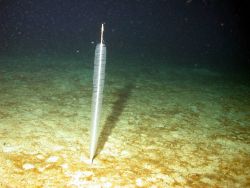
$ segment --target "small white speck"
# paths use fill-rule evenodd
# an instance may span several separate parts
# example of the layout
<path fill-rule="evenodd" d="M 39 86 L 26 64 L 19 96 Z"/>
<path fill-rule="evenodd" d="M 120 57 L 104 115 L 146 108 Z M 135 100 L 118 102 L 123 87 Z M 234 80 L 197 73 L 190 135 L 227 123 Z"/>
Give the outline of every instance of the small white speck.
<path fill-rule="evenodd" d="M 67 169 L 68 168 L 68 164 L 64 164 L 60 165 L 63 169 Z"/>
<path fill-rule="evenodd" d="M 59 158 L 60 157 L 54 156 L 49 157 L 46 161 L 46 162 L 51 163 L 57 162 Z"/>
<path fill-rule="evenodd" d="M 44 156 L 40 154 L 39 153 L 36 157 L 41 160 L 45 159 L 44 158 Z"/>
<path fill-rule="evenodd" d="M 65 147 L 61 146 L 58 145 L 58 146 L 53 147 L 53 151 L 59 151 L 63 149 Z"/>
<path fill-rule="evenodd" d="M 128 156 L 129 154 L 129 152 L 125 150 L 124 149 L 121 153 L 122 156 Z"/>
<path fill-rule="evenodd" d="M 136 185 L 140 187 L 143 186 L 143 180 L 139 178 L 137 179 L 136 180 Z"/>
<path fill-rule="evenodd" d="M 28 170 L 33 169 L 36 167 L 34 165 L 29 163 L 26 163 L 22 166 L 24 170 Z"/>
<path fill-rule="evenodd" d="M 14 152 L 18 149 L 15 147 L 7 146 L 3 148 L 3 152 L 7 153 Z"/>
<path fill-rule="evenodd" d="M 104 187 L 108 187 L 107 188 L 112 186 L 112 183 L 111 182 L 107 182 L 103 184 Z"/>

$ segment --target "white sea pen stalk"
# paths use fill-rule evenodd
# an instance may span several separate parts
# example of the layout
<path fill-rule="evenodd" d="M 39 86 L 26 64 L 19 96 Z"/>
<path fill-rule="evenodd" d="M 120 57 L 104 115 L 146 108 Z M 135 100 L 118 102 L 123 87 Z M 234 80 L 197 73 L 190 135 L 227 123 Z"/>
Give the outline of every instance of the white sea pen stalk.
<path fill-rule="evenodd" d="M 103 45 L 103 35 L 104 27 L 102 23 L 101 36 L 101 40 L 100 44 L 97 44 L 95 51 L 94 69 L 93 84 L 92 108 L 92 121 L 91 128 L 90 149 L 90 160 L 92 164 L 96 152 L 99 134 L 99 126 L 102 103 L 105 74 L 106 54 L 106 47 L 104 43 Z"/>

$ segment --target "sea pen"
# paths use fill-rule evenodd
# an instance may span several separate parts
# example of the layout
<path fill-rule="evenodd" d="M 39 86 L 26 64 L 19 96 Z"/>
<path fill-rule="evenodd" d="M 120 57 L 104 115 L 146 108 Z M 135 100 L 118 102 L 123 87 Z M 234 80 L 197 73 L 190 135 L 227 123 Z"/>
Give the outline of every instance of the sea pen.
<path fill-rule="evenodd" d="M 104 81 L 105 77 L 105 73 L 106 55 L 106 47 L 103 41 L 104 24 L 102 24 L 101 29 L 101 40 L 99 44 L 97 44 L 95 51 L 94 67 L 93 84 L 92 105 L 92 120 L 91 124 L 90 143 L 90 162 L 93 163 L 93 159 L 94 159 L 97 147 L 99 134 L 99 125 L 101 112 L 103 93 Z"/>

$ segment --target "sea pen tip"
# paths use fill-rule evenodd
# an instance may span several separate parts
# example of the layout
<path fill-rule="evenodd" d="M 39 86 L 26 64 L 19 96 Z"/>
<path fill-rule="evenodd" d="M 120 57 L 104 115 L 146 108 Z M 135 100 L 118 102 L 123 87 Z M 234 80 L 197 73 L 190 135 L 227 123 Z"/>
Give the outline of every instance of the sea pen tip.
<path fill-rule="evenodd" d="M 101 44 L 103 43 L 103 39 L 104 27 L 104 23 L 102 23 L 101 28 L 101 42 L 100 40 Z"/>

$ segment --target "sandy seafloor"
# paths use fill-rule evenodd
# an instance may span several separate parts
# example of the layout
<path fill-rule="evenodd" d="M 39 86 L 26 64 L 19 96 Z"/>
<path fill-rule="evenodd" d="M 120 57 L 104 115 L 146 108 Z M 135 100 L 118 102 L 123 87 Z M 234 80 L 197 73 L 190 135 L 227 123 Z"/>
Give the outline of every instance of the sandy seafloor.
<path fill-rule="evenodd" d="M 91 119 L 92 82 L 93 64 L 92 60 L 77 60 L 38 58 L 9 58 L 3 57 L 0 64 L 0 187 L 14 188 L 19 187 L 148 187 L 156 188 L 169 187 L 250 187 L 250 88 L 236 73 L 224 74 L 218 71 L 196 66 L 179 66 L 163 64 L 144 63 L 134 59 L 107 61 L 102 118 L 102 129 L 98 148 L 98 152 L 93 165 L 89 165 L 89 130 Z"/>

